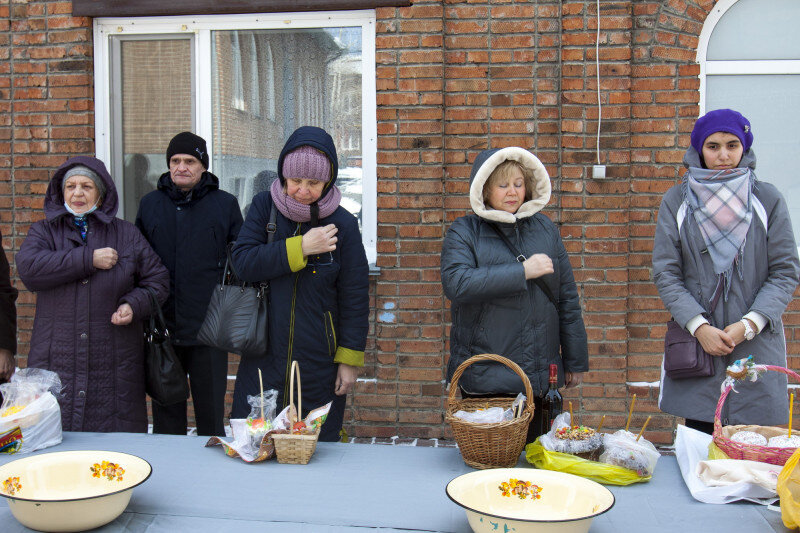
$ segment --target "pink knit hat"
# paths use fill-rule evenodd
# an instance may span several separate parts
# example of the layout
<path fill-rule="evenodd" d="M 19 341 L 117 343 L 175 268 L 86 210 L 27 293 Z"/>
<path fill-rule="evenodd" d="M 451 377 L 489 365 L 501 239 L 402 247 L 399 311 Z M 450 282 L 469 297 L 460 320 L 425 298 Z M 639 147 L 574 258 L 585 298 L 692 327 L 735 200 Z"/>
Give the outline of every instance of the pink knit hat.
<path fill-rule="evenodd" d="M 308 145 L 304 145 L 290 152 L 284 157 L 282 169 L 282 174 L 284 178 L 302 178 L 318 180 L 324 182 L 328 182 L 331 178 L 331 164 L 327 157 L 320 151 Z"/>

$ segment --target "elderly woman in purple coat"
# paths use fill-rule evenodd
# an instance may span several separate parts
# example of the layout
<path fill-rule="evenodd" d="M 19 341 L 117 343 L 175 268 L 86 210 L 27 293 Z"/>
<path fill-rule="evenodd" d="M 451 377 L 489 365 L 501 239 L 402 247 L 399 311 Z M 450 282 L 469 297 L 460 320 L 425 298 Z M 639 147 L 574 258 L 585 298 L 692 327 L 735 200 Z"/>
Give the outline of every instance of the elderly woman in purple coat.
<path fill-rule="evenodd" d="M 69 159 L 54 173 L 47 190 L 44 203 L 45 219 L 34 223 L 16 256 L 17 270 L 26 287 L 37 294 L 37 305 L 27 365 L 57 372 L 65 388 L 60 399 L 63 429 L 68 431 L 143 432 L 147 431 L 142 322 L 150 313 L 148 289 L 152 289 L 161 303 L 168 297 L 169 273 L 133 224 L 117 218 L 118 198 L 114 183 L 102 162 L 95 158 L 82 156 Z"/>

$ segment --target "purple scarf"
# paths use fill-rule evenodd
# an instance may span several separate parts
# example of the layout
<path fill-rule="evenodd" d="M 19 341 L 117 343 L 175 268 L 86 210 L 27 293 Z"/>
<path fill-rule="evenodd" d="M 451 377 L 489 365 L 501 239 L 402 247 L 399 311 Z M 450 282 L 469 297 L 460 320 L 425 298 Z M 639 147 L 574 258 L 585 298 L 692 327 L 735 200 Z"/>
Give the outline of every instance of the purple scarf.
<path fill-rule="evenodd" d="M 299 202 L 293 199 L 286 194 L 279 179 L 275 179 L 272 184 L 270 189 L 270 193 L 274 204 L 285 217 L 295 222 L 309 222 L 311 219 L 311 206 Z M 332 215 L 339 205 L 341 200 L 341 192 L 334 184 L 327 194 L 324 193 L 322 198 L 317 202 L 319 209 L 319 220 Z"/>

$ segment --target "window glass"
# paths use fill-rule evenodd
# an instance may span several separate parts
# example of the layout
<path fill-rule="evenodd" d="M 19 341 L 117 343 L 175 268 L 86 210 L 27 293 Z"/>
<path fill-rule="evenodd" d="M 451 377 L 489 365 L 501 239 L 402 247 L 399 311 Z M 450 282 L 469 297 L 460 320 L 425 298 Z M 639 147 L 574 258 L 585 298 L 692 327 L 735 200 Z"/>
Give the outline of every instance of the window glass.
<path fill-rule="evenodd" d="M 800 37 L 797 30 L 797 24 L 800 19 L 800 2 L 796 0 L 739 0 L 725 12 L 717 24 L 709 41 L 707 56 L 707 60 L 741 60 L 796 59 L 800 58 Z"/>
<path fill-rule="evenodd" d="M 800 185 L 794 172 L 796 156 L 800 151 L 800 138 L 796 128 L 800 121 L 800 108 L 796 104 L 797 96 L 800 92 L 800 75 L 729 75 L 707 77 L 706 111 L 722 108 L 732 108 L 738 110 L 750 120 L 754 137 L 753 149 L 757 157 L 756 176 L 776 186 L 787 200 L 796 240 L 800 237 Z"/>
<path fill-rule="evenodd" d="M 140 198 L 155 188 L 158 177 L 168 170 L 165 157 L 166 148 L 170 140 L 177 132 L 193 130 L 192 79 L 192 40 L 186 38 L 162 39 L 141 39 L 135 40 L 119 39 L 114 42 L 118 66 L 114 84 L 121 88 L 121 98 L 116 100 L 114 137 L 115 153 L 111 169 L 112 175 L 117 176 L 122 175 L 122 200 L 125 219 L 134 220 Z"/>
<path fill-rule="evenodd" d="M 337 149 L 339 170 L 337 185 L 342 191 L 342 205 L 361 219 L 362 203 L 362 101 L 361 27 L 326 28 L 278 30 L 212 31 L 212 76 L 214 81 L 212 93 L 213 125 L 213 171 L 219 177 L 222 188 L 236 195 L 242 208 L 246 211 L 254 195 L 267 189 L 277 176 L 277 160 L 286 138 L 297 128 L 306 125 L 321 127 L 330 133 Z"/>

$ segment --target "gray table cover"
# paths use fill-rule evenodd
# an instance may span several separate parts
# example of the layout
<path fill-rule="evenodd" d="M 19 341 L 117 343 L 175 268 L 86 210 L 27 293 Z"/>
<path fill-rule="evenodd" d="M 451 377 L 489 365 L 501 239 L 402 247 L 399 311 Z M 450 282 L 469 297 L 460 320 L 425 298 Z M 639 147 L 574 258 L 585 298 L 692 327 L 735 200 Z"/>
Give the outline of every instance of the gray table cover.
<path fill-rule="evenodd" d="M 152 477 L 136 489 L 127 510 L 116 520 L 96 532 L 161 532 L 192 531 L 337 533 L 369 530 L 377 532 L 422 531 L 469 533 L 465 511 L 448 499 L 444 488 L 451 479 L 473 470 L 464 464 L 456 448 L 320 443 L 309 465 L 282 465 L 273 460 L 252 465 L 226 456 L 220 447 L 205 448 L 206 437 L 133 434 L 65 433 L 63 444 L 36 453 L 75 450 L 110 450 L 130 453 L 148 460 L 153 467 Z M 591 533 L 642 532 L 735 532 L 790 531 L 782 525 L 780 514 L 750 502 L 711 506 L 694 500 L 684 484 L 674 457 L 661 457 L 652 481 L 625 487 L 610 487 L 617 501 L 611 510 L 593 521 Z M 9 533 L 28 531 L 14 519 L 6 504 L 0 503 L 0 532 Z M 1 455 L 0 465 L 19 457 Z M 530 466 L 521 459 L 520 466 Z"/>

